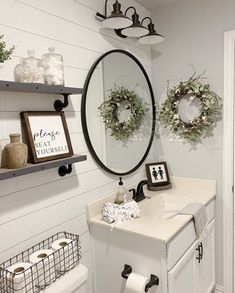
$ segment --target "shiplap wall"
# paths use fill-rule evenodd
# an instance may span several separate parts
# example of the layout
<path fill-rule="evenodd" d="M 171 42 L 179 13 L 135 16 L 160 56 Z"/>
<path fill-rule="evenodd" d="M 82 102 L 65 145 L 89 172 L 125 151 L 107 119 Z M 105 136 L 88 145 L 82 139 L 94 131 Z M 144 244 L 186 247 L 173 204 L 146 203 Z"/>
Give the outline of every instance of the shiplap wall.
<path fill-rule="evenodd" d="M 65 111 L 73 146 L 75 153 L 87 154 L 88 158 L 86 162 L 76 164 L 72 173 L 64 178 L 58 177 L 56 169 L 3 181 L 0 181 L 0 262 L 1 262 L 49 236 L 59 231 L 67 231 L 80 234 L 82 249 L 82 261 L 89 269 L 89 280 L 87 286 L 87 292 L 92 292 L 92 257 L 88 227 L 86 222 L 85 205 L 89 201 L 112 191 L 116 188 L 117 178 L 102 171 L 94 162 L 87 150 L 82 131 L 80 120 L 80 106 L 81 96 L 77 95 L 72 97 L 71 103 Z M 109 50 L 117 48 L 127 50 L 136 56 L 142 63 L 151 77 L 151 49 L 140 46 L 136 41 L 119 39 L 112 31 L 102 28 L 100 23 L 94 18 L 97 11 L 103 12 L 104 0 L 0 0 L 0 33 L 5 35 L 4 39 L 10 45 L 17 45 L 11 60 L 3 64 L 0 69 L 0 80 L 14 80 L 13 72 L 21 57 L 25 57 L 27 49 L 35 49 L 37 58 L 46 52 L 48 47 L 53 47 L 64 56 L 66 86 L 83 87 L 85 79 L 89 69 L 95 60 L 103 53 Z M 19 113 L 24 110 L 53 110 L 53 102 L 57 97 L 50 95 L 29 94 L 23 93 L 0 92 L 0 152 L 9 141 L 8 137 L 9 133 L 21 132 Z M 143 168 L 125 178 L 127 183 L 137 182 L 145 176 Z M 149 16 L 149 12 L 131 0 L 122 0 L 124 7 L 134 4 L 140 14 Z M 148 161 L 153 160 L 154 151 L 148 156 Z M 112 6 L 114 1 L 109 1 Z"/>

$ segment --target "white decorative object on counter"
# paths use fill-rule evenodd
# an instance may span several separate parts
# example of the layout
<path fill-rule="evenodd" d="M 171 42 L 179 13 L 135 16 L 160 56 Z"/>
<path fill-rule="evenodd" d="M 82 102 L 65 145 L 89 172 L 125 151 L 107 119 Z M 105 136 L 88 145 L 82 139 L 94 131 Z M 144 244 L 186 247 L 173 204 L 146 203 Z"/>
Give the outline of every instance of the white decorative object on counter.
<path fill-rule="evenodd" d="M 109 223 L 109 224 L 114 223 L 118 223 L 125 222 L 131 220 L 131 218 L 137 218 L 139 215 L 140 211 L 138 205 L 135 201 L 129 201 L 129 202 L 122 204 L 121 205 L 110 202 L 106 202 L 103 207 L 102 212 L 103 220 Z"/>
<path fill-rule="evenodd" d="M 48 47 L 49 53 L 44 54 L 42 57 L 42 62 L 45 74 L 45 83 L 48 85 L 64 85 L 64 76 L 63 63 L 63 59 L 62 55 L 55 53 L 55 48 L 50 47 L 49 49 Z"/>
<path fill-rule="evenodd" d="M 15 80 L 16 82 L 33 83 L 44 83 L 44 69 L 43 69 L 41 61 L 39 59 L 35 58 L 35 51 L 33 50 L 28 50 L 28 56 L 27 58 L 23 58 L 20 62 L 15 68 L 14 72 Z"/>

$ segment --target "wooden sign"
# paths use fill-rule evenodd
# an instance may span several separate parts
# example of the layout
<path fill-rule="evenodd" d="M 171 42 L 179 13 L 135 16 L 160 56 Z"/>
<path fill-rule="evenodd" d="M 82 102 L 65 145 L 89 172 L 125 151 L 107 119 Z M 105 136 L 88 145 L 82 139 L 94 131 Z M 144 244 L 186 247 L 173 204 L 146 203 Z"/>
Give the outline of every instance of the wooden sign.
<path fill-rule="evenodd" d="M 166 162 L 158 162 L 156 163 L 146 164 L 146 171 L 148 180 L 150 185 L 153 186 L 162 186 L 170 184 L 170 179 L 168 171 Z"/>
<path fill-rule="evenodd" d="M 42 162 L 62 158 L 72 156 L 73 152 L 66 121 L 65 116 L 63 112 L 44 112 L 32 111 L 30 112 L 21 112 L 21 118 L 23 126 L 25 133 L 26 141 L 28 145 L 30 159 L 32 163 Z"/>

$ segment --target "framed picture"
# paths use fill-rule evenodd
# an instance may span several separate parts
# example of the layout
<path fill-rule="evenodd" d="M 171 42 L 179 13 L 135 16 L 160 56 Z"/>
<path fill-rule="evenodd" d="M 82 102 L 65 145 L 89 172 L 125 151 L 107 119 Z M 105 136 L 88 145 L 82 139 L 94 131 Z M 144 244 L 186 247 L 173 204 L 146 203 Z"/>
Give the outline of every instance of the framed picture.
<path fill-rule="evenodd" d="M 30 160 L 32 163 L 36 163 L 43 162 L 66 157 L 72 156 L 73 152 L 66 121 L 65 116 L 63 112 L 44 112 L 33 111 L 29 112 L 21 112 L 21 119 L 24 132 L 29 151 Z"/>
<path fill-rule="evenodd" d="M 156 163 L 146 164 L 146 171 L 148 180 L 151 186 L 159 186 L 166 185 L 170 184 L 170 180 L 169 176 L 166 162 L 158 162 Z"/>

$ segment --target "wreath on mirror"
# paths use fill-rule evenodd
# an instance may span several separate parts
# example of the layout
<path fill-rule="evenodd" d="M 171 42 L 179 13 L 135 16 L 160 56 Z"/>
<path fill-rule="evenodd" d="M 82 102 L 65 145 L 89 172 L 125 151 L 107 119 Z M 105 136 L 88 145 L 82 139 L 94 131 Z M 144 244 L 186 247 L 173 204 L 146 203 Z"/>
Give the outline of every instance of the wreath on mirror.
<path fill-rule="evenodd" d="M 200 142 L 202 138 L 204 138 L 210 134 L 220 118 L 222 113 L 222 105 L 221 98 L 217 94 L 210 90 L 209 84 L 203 84 L 199 81 L 202 75 L 195 77 L 195 72 L 188 80 L 184 81 L 180 81 L 176 86 L 170 87 L 168 83 L 167 90 L 167 99 L 162 105 L 159 112 L 159 119 L 164 125 L 166 129 L 167 127 L 170 131 L 189 142 Z M 178 111 L 179 103 L 183 98 L 187 98 L 191 100 L 198 99 L 200 100 L 200 112 L 199 116 L 194 118 L 189 122 L 184 122 L 181 118 Z"/>
<path fill-rule="evenodd" d="M 143 104 L 141 100 L 133 90 L 129 90 L 123 86 L 119 88 L 111 89 L 108 97 L 106 101 L 102 103 L 98 110 L 99 110 L 99 114 L 102 118 L 102 120 L 105 124 L 106 129 L 109 129 L 112 136 L 117 140 L 121 141 L 125 141 L 131 137 L 140 127 L 142 123 L 144 115 L 147 110 L 146 104 Z M 127 101 L 126 109 L 130 110 L 131 114 L 126 121 L 119 121 L 117 114 L 120 104 L 125 101 Z"/>

